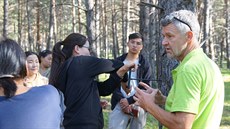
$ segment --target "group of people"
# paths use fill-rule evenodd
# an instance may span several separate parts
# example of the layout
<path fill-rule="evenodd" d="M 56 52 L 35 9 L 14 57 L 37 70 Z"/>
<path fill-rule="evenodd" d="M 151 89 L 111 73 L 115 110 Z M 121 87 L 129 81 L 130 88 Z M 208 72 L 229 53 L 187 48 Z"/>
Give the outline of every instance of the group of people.
<path fill-rule="evenodd" d="M 24 52 L 20 46 L 13 40 L 6 38 L 1 39 L 0 46 L 0 128 L 7 129 L 13 128 L 22 129 L 28 128 L 33 129 L 57 129 L 63 125 L 65 129 L 102 129 L 104 124 L 102 109 L 100 103 L 100 96 L 106 96 L 112 94 L 111 103 L 111 112 L 109 116 L 109 129 L 143 129 L 146 123 L 147 112 L 149 113 L 167 128 L 172 129 L 218 129 L 223 111 L 224 95 L 224 85 L 221 73 L 217 65 L 205 55 L 201 48 L 198 40 L 200 31 L 200 27 L 196 16 L 193 12 L 186 10 L 180 10 L 171 13 L 161 20 L 163 40 L 162 43 L 167 53 L 168 58 L 176 58 L 180 63 L 178 67 L 172 71 L 173 81 L 174 82 L 168 96 L 164 96 L 159 89 L 152 88 L 150 81 L 152 77 L 151 72 L 150 65 L 141 53 L 144 46 L 142 34 L 136 33 L 130 34 L 127 44 L 128 48 L 128 52 L 113 60 L 94 57 L 90 55 L 90 45 L 86 36 L 78 33 L 72 33 L 63 40 L 55 44 L 53 48 L 52 53 L 46 54 L 47 50 L 40 53 L 41 61 L 46 63 L 40 63 L 40 75 L 39 71 L 39 56 L 33 52 Z M 100 82 L 95 79 L 100 73 L 109 73 L 110 75 L 106 81 Z M 62 94 L 64 97 L 65 110 L 63 114 L 62 106 Z M 51 62 L 52 59 L 51 69 L 48 68 L 47 62 Z M 165 105 L 165 110 L 163 109 L 158 105 Z M 49 77 L 49 82 L 46 80 L 43 76 Z M 34 81 L 39 77 L 41 81 Z"/>

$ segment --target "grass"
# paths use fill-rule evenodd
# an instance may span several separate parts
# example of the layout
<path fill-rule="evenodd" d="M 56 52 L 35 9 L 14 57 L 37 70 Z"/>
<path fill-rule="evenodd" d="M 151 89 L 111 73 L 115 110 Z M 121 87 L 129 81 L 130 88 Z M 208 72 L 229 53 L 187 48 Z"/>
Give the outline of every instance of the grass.
<path fill-rule="evenodd" d="M 222 118 L 221 122 L 220 129 L 229 129 L 230 127 L 230 70 L 228 69 L 222 69 L 221 71 L 224 78 L 225 84 L 225 98 L 224 109 Z M 146 124 L 145 129 L 158 129 L 158 121 L 153 117 L 149 114 L 148 115 Z M 111 113 L 110 107 L 109 105 L 107 109 L 103 109 L 104 119 L 104 129 L 108 129 L 108 118 L 110 111 Z M 112 96 L 108 96 L 106 97 L 102 97 L 102 99 L 104 99 L 110 102 L 110 97 Z"/>
<path fill-rule="evenodd" d="M 221 69 L 223 70 L 221 71 L 224 78 L 225 84 L 225 98 L 224 109 L 222 118 L 221 122 L 221 126 L 220 129 L 225 129 L 230 128 L 230 93 L 229 95 L 230 91 L 230 70 L 225 69 Z"/>

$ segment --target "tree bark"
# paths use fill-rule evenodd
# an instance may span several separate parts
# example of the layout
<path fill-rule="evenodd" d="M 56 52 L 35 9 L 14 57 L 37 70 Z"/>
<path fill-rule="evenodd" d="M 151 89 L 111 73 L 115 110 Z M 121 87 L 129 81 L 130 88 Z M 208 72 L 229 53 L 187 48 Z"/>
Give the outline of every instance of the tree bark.
<path fill-rule="evenodd" d="M 90 46 L 92 49 L 92 50 L 96 50 L 96 48 L 93 48 L 92 44 L 93 44 L 95 38 L 94 35 L 93 28 L 94 30 L 94 24 L 95 26 L 94 21 L 94 14 L 93 7 L 94 9 L 94 4 L 93 0 L 87 0 L 85 1 L 86 11 L 86 30 L 88 39 Z"/>
<path fill-rule="evenodd" d="M 122 13 L 122 17 L 121 15 L 122 19 L 122 53 L 123 53 L 127 52 L 126 47 L 127 49 L 127 40 L 129 33 L 129 25 L 130 9 L 130 0 L 125 0 L 121 2 L 122 6 L 122 11 L 121 9 Z"/>
<path fill-rule="evenodd" d="M 78 30 L 80 34 L 82 31 L 82 27 L 81 23 L 82 25 L 81 20 L 82 22 L 81 17 L 81 11 L 79 7 L 77 10 L 78 10 L 77 15 L 78 13 L 78 22 L 79 30 Z M 81 5 L 81 0 L 77 0 L 77 4 L 80 8 Z"/>
<path fill-rule="evenodd" d="M 103 45 L 104 50 L 103 48 L 105 54 L 105 58 L 108 58 L 108 50 L 109 52 L 108 48 L 109 50 L 108 38 L 106 37 L 108 37 L 107 33 L 108 29 L 107 22 L 107 13 L 106 12 L 107 8 L 105 7 L 107 7 L 106 0 L 101 0 L 104 1 L 100 3 L 103 3 L 103 8 L 102 6 L 103 10 L 103 37 L 102 35 L 103 39 L 104 47 Z"/>
<path fill-rule="evenodd" d="M 230 58 L 229 60 L 230 56 L 229 52 L 230 50 L 229 51 L 230 37 L 230 13 L 229 0 L 225 0 L 225 4 L 226 14 L 226 19 L 225 23 L 226 29 L 225 30 L 226 38 L 226 42 L 225 40 L 226 44 L 226 52 L 227 66 L 228 70 L 230 67 Z"/>
<path fill-rule="evenodd" d="M 52 0 L 53 2 L 53 18 L 54 22 L 53 20 L 54 24 L 53 27 L 54 25 L 54 30 L 53 35 L 54 37 L 53 38 L 54 42 L 52 44 L 53 47 L 54 45 L 57 41 L 57 34 L 56 36 L 57 32 L 57 23 L 56 10 L 56 0 Z"/>
<path fill-rule="evenodd" d="M 204 0 L 204 8 L 203 12 L 204 16 L 203 23 L 204 23 L 203 28 L 203 38 L 202 43 L 203 41 L 203 45 L 202 47 L 205 53 L 207 53 L 208 56 L 213 60 L 214 60 L 214 46 L 212 40 L 211 42 L 212 37 L 211 39 L 212 34 L 211 36 L 213 30 L 212 29 L 212 14 L 210 13 L 212 5 L 212 0 Z"/>
<path fill-rule="evenodd" d="M 32 35 L 30 34 L 32 34 L 31 27 L 31 20 L 30 17 L 31 19 L 30 14 L 31 9 L 30 11 L 29 6 L 30 6 L 29 3 L 31 1 L 27 0 L 26 5 L 27 19 L 28 29 L 27 27 L 28 33 L 27 31 L 28 35 L 28 40 L 29 46 L 29 50 L 31 50 L 35 47 L 34 46 L 32 39 Z"/>
<path fill-rule="evenodd" d="M 8 24 L 8 0 L 4 0 L 3 11 L 4 9 L 4 13 L 3 16 L 4 14 L 3 19 L 3 37 L 7 37 L 8 29 L 7 30 Z"/>
<path fill-rule="evenodd" d="M 36 21 L 37 27 L 37 39 L 36 37 L 37 41 L 36 39 L 37 45 L 37 50 L 40 51 L 41 51 L 42 47 L 41 49 L 41 44 L 40 31 L 40 0 L 37 0 L 37 23 Z"/>
<path fill-rule="evenodd" d="M 114 2 L 112 10 L 112 30 L 113 44 L 112 48 L 113 58 L 117 58 L 119 54 L 118 40 L 117 35 L 117 27 L 116 23 L 117 19 L 117 15 L 115 3 L 115 0 L 112 2 Z"/>
<path fill-rule="evenodd" d="M 101 44 L 99 41 L 100 37 L 99 39 L 100 33 L 100 19 L 101 13 L 99 0 L 95 0 L 95 14 L 94 12 L 95 16 L 95 18 L 94 25 L 95 23 L 94 28 L 95 26 L 94 30 L 95 40 L 94 38 L 93 48 L 96 48 L 96 55 L 101 56 L 101 50 L 100 52 Z"/>
<path fill-rule="evenodd" d="M 75 2 L 75 0 L 72 0 L 72 27 L 74 34 L 76 31 L 76 24 L 75 11 L 75 5 L 76 7 Z"/>
<path fill-rule="evenodd" d="M 55 31 L 55 17 L 54 19 L 55 15 L 55 4 L 56 4 L 55 0 L 50 0 L 50 13 L 49 28 L 49 32 L 47 44 L 47 49 L 51 49 L 52 40 L 53 38 L 55 43 L 56 43 L 56 39 L 54 38 L 56 38 L 54 34 L 56 33 L 54 33 Z"/>
<path fill-rule="evenodd" d="M 21 17 L 22 13 L 20 12 L 22 12 L 21 5 L 21 0 L 18 0 L 18 19 L 17 17 L 18 23 L 18 44 L 21 45 L 22 33 L 22 22 Z"/>

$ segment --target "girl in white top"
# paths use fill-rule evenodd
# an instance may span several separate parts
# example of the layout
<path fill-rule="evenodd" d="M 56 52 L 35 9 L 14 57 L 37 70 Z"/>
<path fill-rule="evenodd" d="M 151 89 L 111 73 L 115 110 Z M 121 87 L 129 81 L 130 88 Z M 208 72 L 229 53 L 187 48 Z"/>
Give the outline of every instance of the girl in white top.
<path fill-rule="evenodd" d="M 25 78 L 25 85 L 28 87 L 40 86 L 47 85 L 48 83 L 48 78 L 47 78 L 43 76 L 39 73 L 39 60 L 38 55 L 34 52 L 29 51 L 25 52 L 26 56 L 27 66 L 27 76 Z"/>

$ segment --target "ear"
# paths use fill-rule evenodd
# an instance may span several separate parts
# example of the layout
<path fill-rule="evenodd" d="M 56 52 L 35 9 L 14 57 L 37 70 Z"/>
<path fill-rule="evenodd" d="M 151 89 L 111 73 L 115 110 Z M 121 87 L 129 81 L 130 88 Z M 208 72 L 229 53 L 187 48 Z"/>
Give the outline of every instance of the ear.
<path fill-rule="evenodd" d="M 80 47 L 77 45 L 75 45 L 73 51 L 73 53 L 71 54 L 75 55 L 79 55 L 79 51 Z"/>
<path fill-rule="evenodd" d="M 188 36 L 186 36 L 188 41 L 191 41 L 193 39 L 193 35 L 194 36 L 192 31 L 189 31 L 189 33 L 188 31 L 186 35 Z"/>

